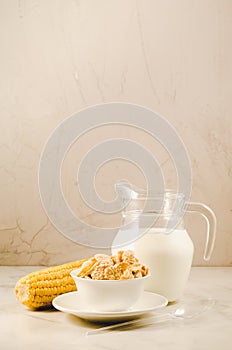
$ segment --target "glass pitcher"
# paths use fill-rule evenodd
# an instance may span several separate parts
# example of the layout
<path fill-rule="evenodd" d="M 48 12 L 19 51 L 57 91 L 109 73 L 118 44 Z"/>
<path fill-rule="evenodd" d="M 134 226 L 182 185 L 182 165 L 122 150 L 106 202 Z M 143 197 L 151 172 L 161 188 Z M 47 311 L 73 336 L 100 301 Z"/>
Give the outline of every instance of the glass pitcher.
<path fill-rule="evenodd" d="M 112 254 L 121 249 L 133 249 L 137 257 L 150 268 L 151 277 L 146 282 L 145 289 L 165 296 L 170 302 L 177 301 L 182 295 L 190 272 L 194 250 L 193 243 L 184 226 L 183 215 L 187 212 L 197 212 L 205 218 L 207 225 L 206 240 L 204 254 L 204 260 L 209 260 L 214 247 L 216 232 L 216 218 L 214 212 L 207 206 L 201 203 L 185 201 L 184 194 L 168 190 L 160 194 L 156 193 L 146 198 L 146 192 L 134 190 L 126 182 L 118 182 L 115 187 L 123 206 L 122 216 L 123 220 L 123 225 L 115 238 L 113 245 Z M 127 241 L 126 245 L 122 244 Z"/>

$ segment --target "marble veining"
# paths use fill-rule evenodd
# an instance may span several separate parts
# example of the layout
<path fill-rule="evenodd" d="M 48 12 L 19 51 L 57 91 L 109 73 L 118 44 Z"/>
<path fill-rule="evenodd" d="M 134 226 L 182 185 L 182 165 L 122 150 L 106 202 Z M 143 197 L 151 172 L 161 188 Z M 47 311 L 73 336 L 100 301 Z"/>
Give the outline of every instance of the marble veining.
<path fill-rule="evenodd" d="M 0 292 L 1 296 L 0 303 L 0 324 L 1 348 L 5 350 L 24 349 L 29 346 L 35 349 L 62 349 L 67 346 L 71 349 L 112 349 L 117 350 L 122 349 L 135 350 L 145 348 L 149 350 L 158 347 L 164 350 L 205 349 L 217 350 L 221 348 L 227 350 L 231 349 L 231 333 L 232 309 L 231 304 L 232 268 L 207 268 L 201 267 L 192 269 L 183 300 L 193 301 L 200 304 L 202 299 L 209 297 L 215 299 L 216 303 L 210 310 L 194 319 L 182 321 L 174 320 L 148 326 L 102 333 L 98 335 L 86 337 L 86 330 L 97 329 L 100 325 L 87 322 L 76 317 L 53 309 L 45 311 L 31 311 L 19 303 L 15 298 L 13 289 L 16 282 L 22 276 L 40 268 L 31 266 L 19 266 L 15 267 L 1 266 L 0 271 Z M 170 311 L 174 306 L 168 306 L 162 312 Z"/>

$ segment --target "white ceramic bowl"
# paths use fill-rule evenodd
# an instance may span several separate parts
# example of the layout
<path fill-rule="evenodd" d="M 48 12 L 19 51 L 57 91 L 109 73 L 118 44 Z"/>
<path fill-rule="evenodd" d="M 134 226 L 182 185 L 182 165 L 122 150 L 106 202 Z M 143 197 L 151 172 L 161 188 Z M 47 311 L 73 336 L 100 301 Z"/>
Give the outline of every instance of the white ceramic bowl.
<path fill-rule="evenodd" d="M 127 309 L 135 304 L 142 294 L 144 290 L 144 284 L 149 275 L 144 277 L 127 280 L 95 280 L 82 278 L 76 276 L 81 269 L 75 269 L 70 273 L 75 282 L 82 302 L 84 306 L 89 309 L 93 310 L 106 312 L 126 310 Z"/>

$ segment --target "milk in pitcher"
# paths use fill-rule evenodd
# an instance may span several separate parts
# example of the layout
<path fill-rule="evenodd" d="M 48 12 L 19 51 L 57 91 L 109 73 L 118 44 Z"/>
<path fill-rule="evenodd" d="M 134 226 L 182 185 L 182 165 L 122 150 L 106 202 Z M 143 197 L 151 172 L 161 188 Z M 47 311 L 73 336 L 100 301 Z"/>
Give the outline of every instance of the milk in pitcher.
<path fill-rule="evenodd" d="M 186 230 L 184 229 L 174 229 L 171 234 L 165 234 L 162 229 L 152 228 L 150 230 L 134 243 L 135 255 L 150 268 L 151 277 L 146 282 L 145 289 L 148 291 L 154 292 L 165 296 L 170 302 L 180 299 L 186 285 L 191 267 L 194 249 L 193 244 Z"/>

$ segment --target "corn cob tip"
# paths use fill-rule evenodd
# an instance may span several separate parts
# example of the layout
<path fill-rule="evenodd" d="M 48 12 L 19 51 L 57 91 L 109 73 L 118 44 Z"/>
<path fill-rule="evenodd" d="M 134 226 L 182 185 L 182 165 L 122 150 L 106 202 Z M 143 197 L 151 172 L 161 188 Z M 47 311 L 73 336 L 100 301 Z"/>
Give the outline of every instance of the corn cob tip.
<path fill-rule="evenodd" d="M 77 261 L 57 266 L 46 268 L 27 275 L 23 277 L 16 283 L 15 288 L 16 299 L 21 303 L 31 309 L 38 310 L 46 308 L 50 308 L 52 305 L 52 301 L 56 296 L 76 290 L 76 286 L 74 281 L 70 275 L 71 270 L 78 268 L 88 259 L 83 259 Z"/>

